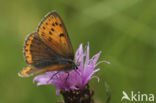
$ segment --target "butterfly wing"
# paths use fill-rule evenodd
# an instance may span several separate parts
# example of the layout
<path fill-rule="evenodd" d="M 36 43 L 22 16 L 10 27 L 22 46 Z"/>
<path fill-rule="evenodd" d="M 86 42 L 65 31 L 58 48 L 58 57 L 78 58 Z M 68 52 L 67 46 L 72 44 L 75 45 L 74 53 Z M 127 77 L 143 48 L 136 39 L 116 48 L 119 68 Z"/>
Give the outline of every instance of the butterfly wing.
<path fill-rule="evenodd" d="M 36 32 L 32 33 L 27 37 L 26 43 L 25 41 L 24 51 L 24 55 L 27 63 L 33 65 L 34 65 L 41 62 L 51 60 L 56 60 L 54 59 L 59 58 L 59 56 L 53 52 L 49 50 L 49 48 L 41 41 Z"/>
<path fill-rule="evenodd" d="M 57 64 L 59 65 L 54 65 L 41 69 L 36 68 L 31 66 L 29 66 L 25 68 L 17 74 L 21 77 L 28 77 L 35 74 L 42 73 L 50 71 L 58 70 L 58 71 L 62 69 L 67 69 L 72 68 L 73 65 L 71 64 Z"/>
<path fill-rule="evenodd" d="M 73 60 L 74 56 L 74 52 L 71 44 L 70 39 L 67 32 L 63 22 L 59 15 L 55 12 L 52 12 L 50 13 L 46 16 L 45 17 L 41 22 L 38 28 L 37 33 L 42 41 L 56 53 L 59 55 L 63 56 L 64 58 L 71 59 Z"/>
<path fill-rule="evenodd" d="M 30 66 L 29 66 L 25 68 L 17 74 L 21 77 L 28 77 L 34 74 L 36 74 L 40 72 L 41 70 L 40 69 L 36 69 Z"/>

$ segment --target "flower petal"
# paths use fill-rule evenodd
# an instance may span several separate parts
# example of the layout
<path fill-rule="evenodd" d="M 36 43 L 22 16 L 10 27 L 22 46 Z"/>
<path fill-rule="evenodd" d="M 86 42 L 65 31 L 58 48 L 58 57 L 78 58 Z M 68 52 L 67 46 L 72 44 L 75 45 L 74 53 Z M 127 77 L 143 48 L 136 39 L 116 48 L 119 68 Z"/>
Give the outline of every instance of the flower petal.
<path fill-rule="evenodd" d="M 56 92 L 56 96 L 59 96 L 60 93 L 60 89 L 57 89 Z"/>
<path fill-rule="evenodd" d="M 103 60 L 103 61 L 98 62 L 96 65 L 96 66 L 102 63 L 105 63 L 110 64 L 110 62 L 108 61 Z"/>
<path fill-rule="evenodd" d="M 101 79 L 97 76 L 92 76 L 91 79 L 96 78 L 99 83 L 100 80 Z"/>

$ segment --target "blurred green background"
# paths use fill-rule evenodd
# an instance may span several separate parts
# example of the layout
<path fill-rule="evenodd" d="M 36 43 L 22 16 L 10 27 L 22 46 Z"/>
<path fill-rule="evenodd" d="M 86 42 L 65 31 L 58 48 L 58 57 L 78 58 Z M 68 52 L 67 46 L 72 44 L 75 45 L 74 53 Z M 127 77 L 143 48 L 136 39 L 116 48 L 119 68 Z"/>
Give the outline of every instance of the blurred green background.
<path fill-rule="evenodd" d="M 54 86 L 41 86 L 37 87 L 32 83 L 33 77 L 27 78 L 21 78 L 16 74 L 24 67 L 28 65 L 24 62 L 23 51 L 23 47 L 26 36 L 30 33 L 36 30 L 39 23 L 44 16 L 44 15 L 53 10 L 56 10 L 61 16 L 65 24 L 75 51 L 79 46 L 80 43 L 86 44 L 89 40 L 90 44 L 91 56 L 92 56 L 99 51 L 103 51 L 100 60 L 105 58 L 111 61 L 111 65 L 105 64 L 98 65 L 102 69 L 97 74 L 101 80 L 99 84 L 95 79 L 91 81 L 90 85 L 95 91 L 95 96 L 94 96 L 96 103 L 104 103 L 106 96 L 106 92 L 104 84 L 104 79 L 108 83 L 111 88 L 112 92 L 111 103 L 121 103 L 122 92 L 123 90 L 130 94 L 132 90 L 137 93 L 139 91 L 142 93 L 152 93 L 156 95 L 156 81 L 155 83 L 156 75 L 156 19 L 156 0 L 1 0 L 0 3 L 0 73 L 0 103 L 55 103 L 62 98 L 62 96 L 56 97 L 55 90 Z M 122 102 L 128 103 L 126 100 Z"/>

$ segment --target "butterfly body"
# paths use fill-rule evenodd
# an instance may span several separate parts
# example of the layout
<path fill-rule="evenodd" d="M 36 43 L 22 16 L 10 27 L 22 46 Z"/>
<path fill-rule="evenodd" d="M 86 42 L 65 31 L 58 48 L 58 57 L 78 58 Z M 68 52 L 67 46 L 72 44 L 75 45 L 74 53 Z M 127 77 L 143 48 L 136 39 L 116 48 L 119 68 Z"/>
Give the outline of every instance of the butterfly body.
<path fill-rule="evenodd" d="M 78 68 L 77 67 L 73 60 L 74 58 L 74 52 L 71 44 L 70 39 L 67 32 L 63 22 L 59 15 L 55 12 L 51 12 L 43 19 L 38 27 L 37 32 L 34 32 L 29 35 L 26 40 L 24 48 L 24 54 L 26 62 L 30 65 L 22 70 L 19 74 L 20 76 L 25 77 L 35 74 L 42 73 L 50 71 L 68 71 L 74 69 Z"/>

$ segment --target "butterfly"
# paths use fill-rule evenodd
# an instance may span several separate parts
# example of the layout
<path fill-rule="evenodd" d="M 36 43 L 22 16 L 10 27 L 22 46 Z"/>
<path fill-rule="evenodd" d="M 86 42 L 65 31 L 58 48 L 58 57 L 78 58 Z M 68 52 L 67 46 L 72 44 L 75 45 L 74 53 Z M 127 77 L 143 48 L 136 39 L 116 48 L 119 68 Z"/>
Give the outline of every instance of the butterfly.
<path fill-rule="evenodd" d="M 18 73 L 20 77 L 27 77 L 32 75 L 46 72 L 51 71 L 67 71 L 67 72 L 74 69 L 77 69 L 77 65 L 75 64 L 73 60 L 74 58 L 74 51 L 71 42 L 64 24 L 61 18 L 57 12 L 53 11 L 46 15 L 39 25 L 37 29 L 37 32 L 32 32 L 34 33 L 29 34 L 25 42 L 24 51 L 24 56 L 26 61 L 29 66 L 28 66 Z"/>

